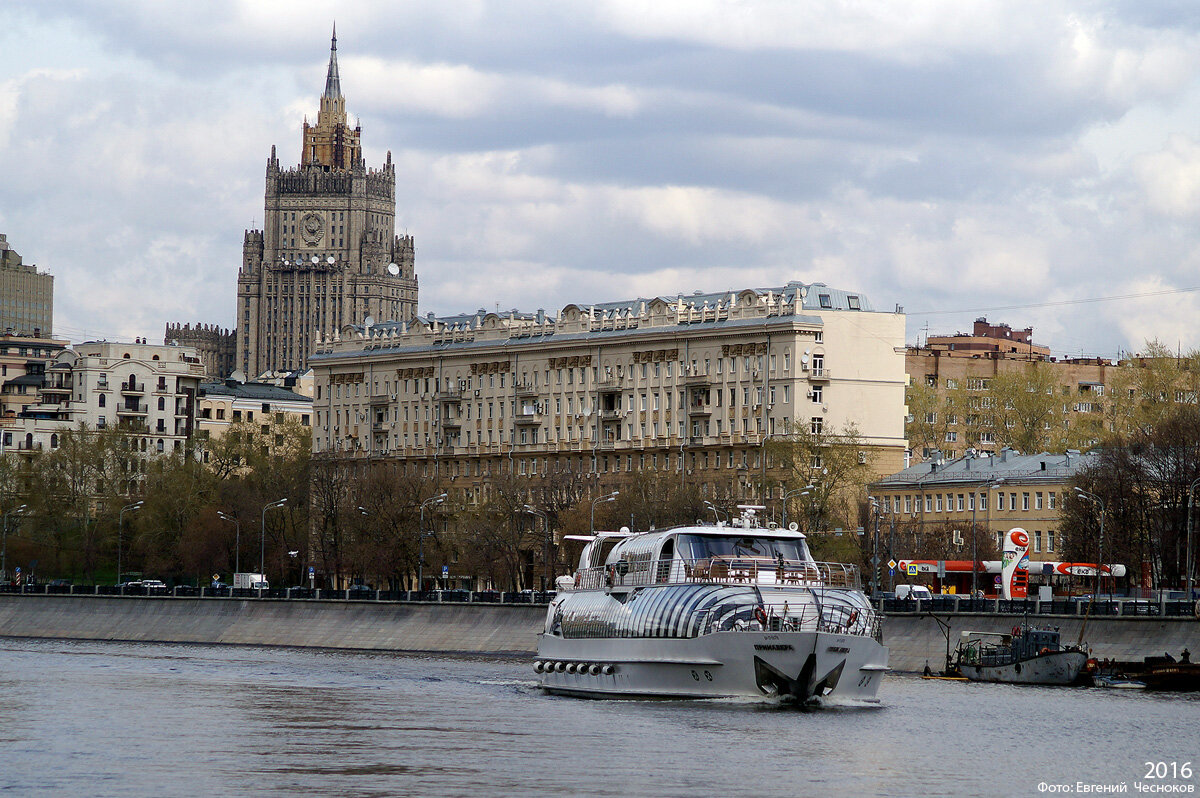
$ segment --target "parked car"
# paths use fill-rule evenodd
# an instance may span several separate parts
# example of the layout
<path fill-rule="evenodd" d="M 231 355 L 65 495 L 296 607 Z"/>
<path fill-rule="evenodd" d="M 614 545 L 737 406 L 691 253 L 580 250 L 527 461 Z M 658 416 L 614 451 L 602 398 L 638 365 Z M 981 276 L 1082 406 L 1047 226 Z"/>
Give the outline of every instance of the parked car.
<path fill-rule="evenodd" d="M 354 598 L 373 598 L 375 594 L 375 590 L 368 585 L 358 584 L 349 586 L 348 591 L 348 596 Z"/>
<path fill-rule="evenodd" d="M 66 579 L 53 579 L 47 583 L 49 587 L 71 587 L 74 583 L 70 580 Z"/>

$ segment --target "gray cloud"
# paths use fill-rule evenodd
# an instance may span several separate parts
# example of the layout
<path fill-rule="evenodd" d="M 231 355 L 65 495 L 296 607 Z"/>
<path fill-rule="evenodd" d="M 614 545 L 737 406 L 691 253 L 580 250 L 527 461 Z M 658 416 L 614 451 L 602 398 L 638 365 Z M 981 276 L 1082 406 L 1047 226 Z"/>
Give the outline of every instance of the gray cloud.
<path fill-rule="evenodd" d="M 983 3 L 970 14 L 938 0 L 853 17 L 800 4 L 663 4 L 652 17 L 616 1 L 581 9 L 532 1 L 461 6 L 376 1 L 339 7 L 339 52 L 350 113 L 361 117 L 369 162 L 392 150 L 402 182 L 397 217 L 416 236 L 423 311 L 450 312 L 495 306 L 545 307 L 647 294 L 824 279 L 868 292 L 877 306 L 964 312 L 910 319 L 910 333 L 962 329 L 985 308 L 1200 285 L 1193 203 L 1200 199 L 1200 143 L 1194 129 L 1163 129 L 1156 121 L 1199 118 L 1197 15 L 1188 5 Z M 299 120 L 315 114 L 328 46 L 324 4 L 225 2 L 199 5 L 138 0 L 44 3 L 16 0 L 0 8 L 0 46 L 17 55 L 0 68 L 0 229 L 26 258 L 56 273 L 56 321 L 71 337 L 157 335 L 167 320 L 231 323 L 242 230 L 262 218 L 262 173 L 272 143 L 286 164 L 298 159 Z M 1137 349 L 1146 336 L 1198 346 L 1193 294 L 1166 299 L 1035 308 L 989 313 L 1071 353 Z"/>

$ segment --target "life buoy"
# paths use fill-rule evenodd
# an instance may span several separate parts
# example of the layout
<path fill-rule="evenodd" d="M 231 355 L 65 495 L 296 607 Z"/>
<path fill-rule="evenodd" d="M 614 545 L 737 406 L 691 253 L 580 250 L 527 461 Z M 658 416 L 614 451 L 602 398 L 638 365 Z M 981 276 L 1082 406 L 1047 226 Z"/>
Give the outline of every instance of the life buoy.
<path fill-rule="evenodd" d="M 1048 647 L 1044 647 L 1039 651 L 1039 655 L 1043 656 L 1047 655 L 1051 652 L 1050 651 Z"/>
<path fill-rule="evenodd" d="M 762 606 L 757 606 L 754 611 L 754 618 L 765 628 L 768 622 L 768 618 L 767 614 Z"/>
<path fill-rule="evenodd" d="M 851 612 L 847 624 L 848 627 L 853 627 L 856 622 L 858 618 L 858 611 L 856 610 Z"/>

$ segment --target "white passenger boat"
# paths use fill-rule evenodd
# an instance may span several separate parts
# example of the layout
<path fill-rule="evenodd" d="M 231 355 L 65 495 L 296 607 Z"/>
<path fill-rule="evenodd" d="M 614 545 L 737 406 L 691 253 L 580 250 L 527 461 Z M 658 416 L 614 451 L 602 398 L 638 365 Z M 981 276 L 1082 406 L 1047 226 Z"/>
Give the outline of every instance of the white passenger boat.
<path fill-rule="evenodd" d="M 743 508 L 745 515 L 732 526 L 688 526 L 637 534 L 601 533 L 587 539 L 574 577 L 560 577 L 560 590 L 549 607 L 534 666 L 543 689 L 551 693 L 590 697 L 697 698 L 787 696 L 802 701 L 827 697 L 874 701 L 888 664 L 888 649 L 882 645 L 880 620 L 861 590 L 855 566 L 814 562 L 801 532 L 757 526 L 753 508 Z"/>

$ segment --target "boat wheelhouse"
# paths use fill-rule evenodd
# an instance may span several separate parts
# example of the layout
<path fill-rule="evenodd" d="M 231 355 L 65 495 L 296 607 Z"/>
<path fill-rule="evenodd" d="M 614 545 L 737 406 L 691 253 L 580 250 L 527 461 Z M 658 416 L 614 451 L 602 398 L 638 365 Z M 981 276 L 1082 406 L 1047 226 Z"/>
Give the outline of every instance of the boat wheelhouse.
<path fill-rule="evenodd" d="M 560 578 L 558 595 L 550 605 L 535 664 L 543 688 L 550 692 L 585 696 L 702 697 L 787 695 L 803 700 L 827 695 L 874 700 L 887 662 L 887 650 L 881 643 L 880 619 L 861 590 L 855 566 L 814 561 L 803 534 L 793 530 L 759 527 L 753 507 L 734 525 L 688 526 L 637 534 L 603 533 L 587 538 L 574 576 Z"/>

